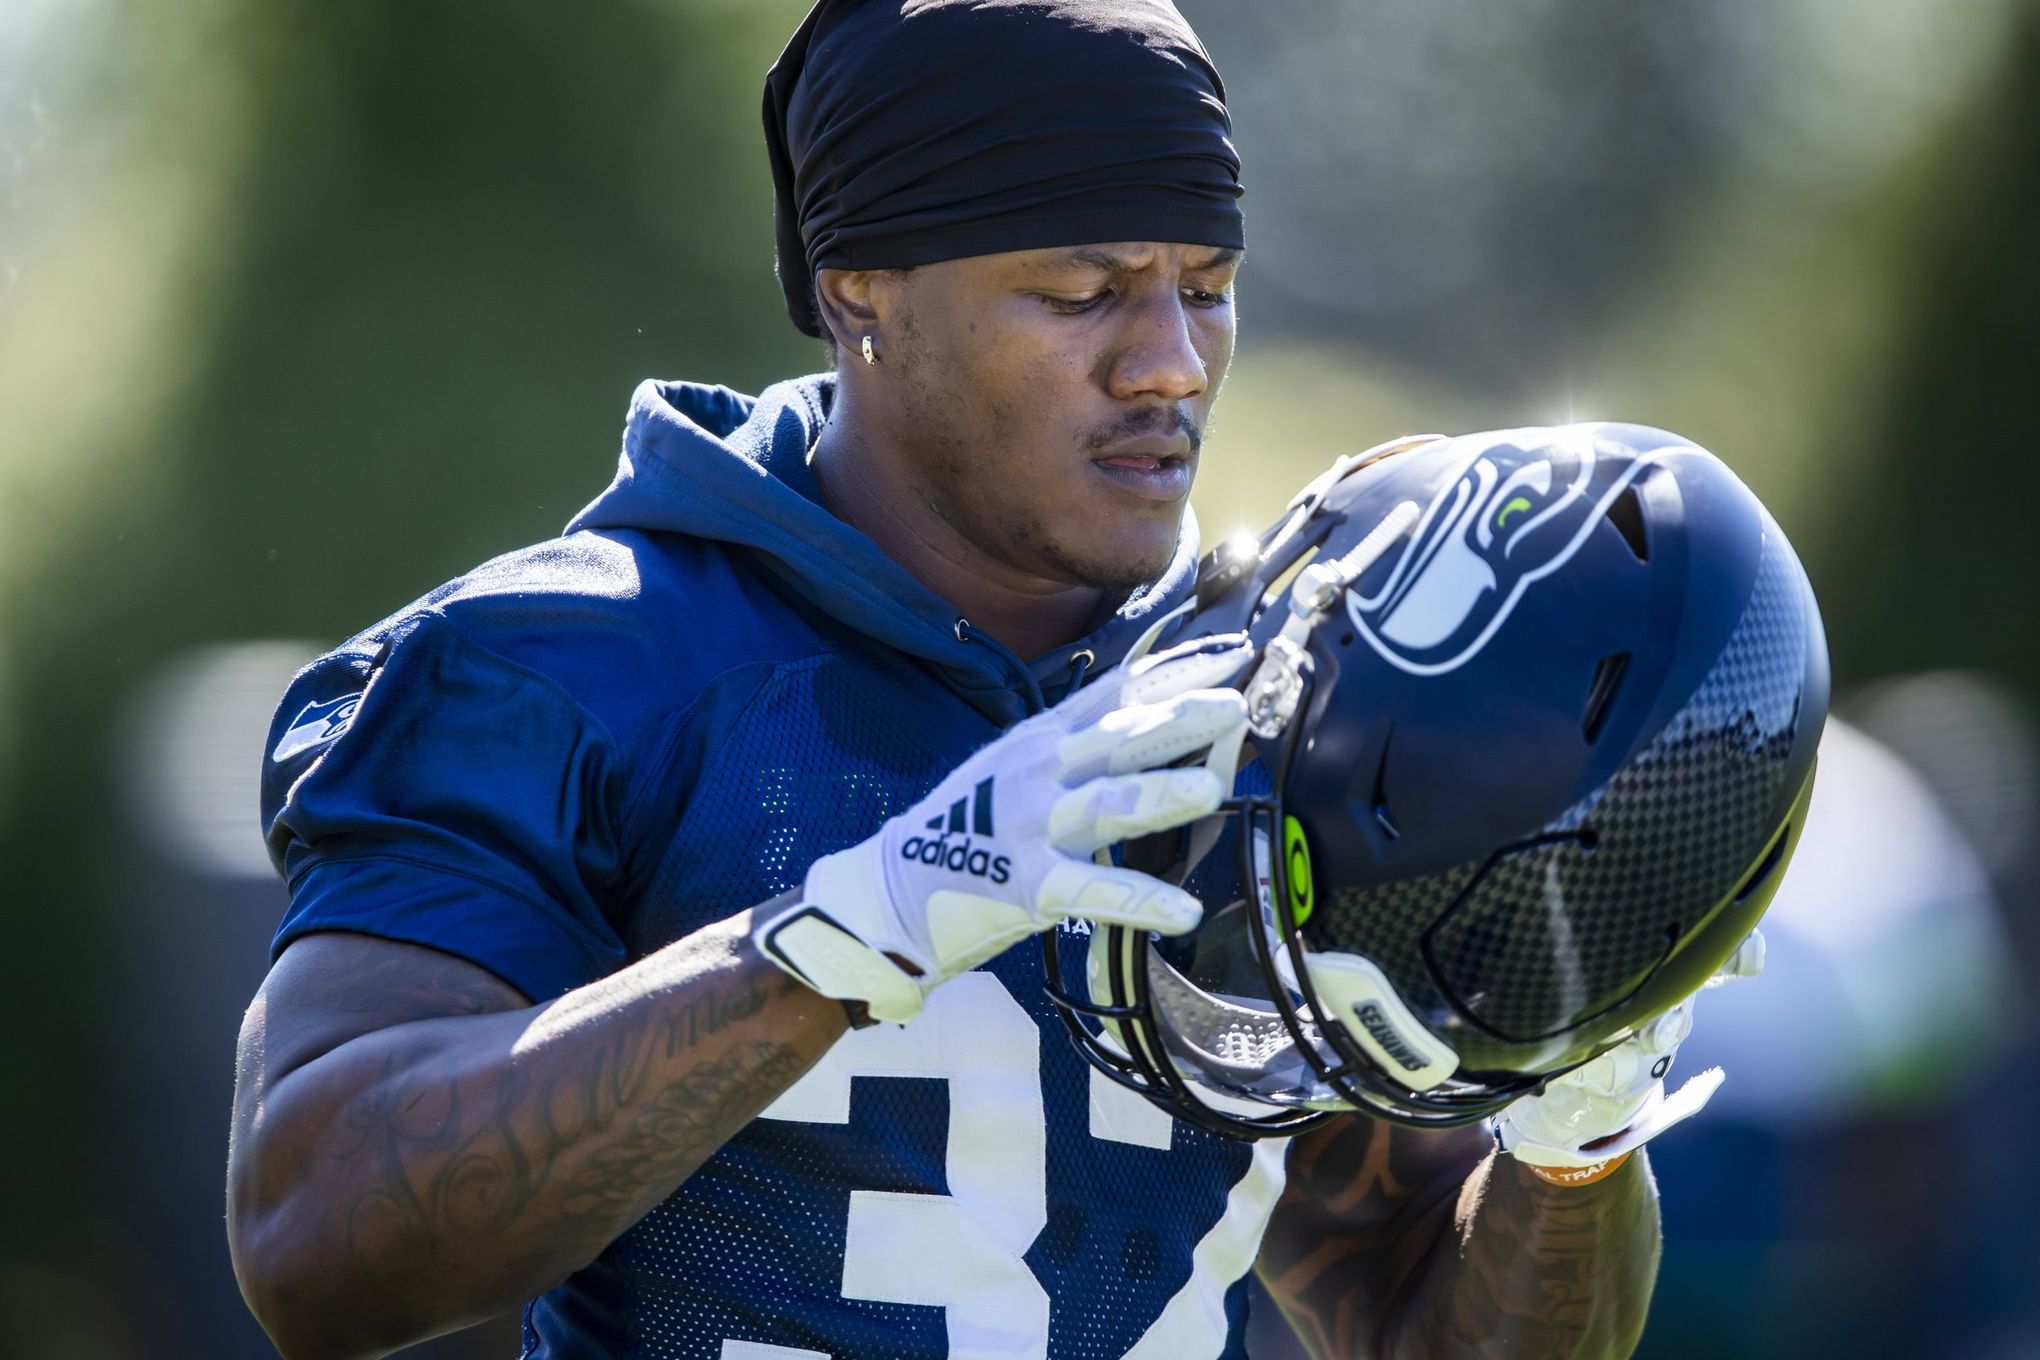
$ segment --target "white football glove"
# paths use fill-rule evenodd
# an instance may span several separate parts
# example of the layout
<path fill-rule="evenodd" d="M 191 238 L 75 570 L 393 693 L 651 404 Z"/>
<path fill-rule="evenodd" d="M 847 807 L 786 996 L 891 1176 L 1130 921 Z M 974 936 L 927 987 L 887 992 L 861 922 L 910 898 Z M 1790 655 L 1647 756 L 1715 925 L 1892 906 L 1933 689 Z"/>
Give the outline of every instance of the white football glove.
<path fill-rule="evenodd" d="M 1213 812 L 1226 795 L 1245 733 L 1245 704 L 1237 690 L 1215 688 L 1237 677 L 1253 655 L 1243 635 L 1197 640 L 1109 672 L 1053 708 L 1014 726 L 959 766 L 925 798 L 862 843 L 814 862 L 798 903 L 765 919 L 753 936 L 765 956 L 826 997 L 865 1002 L 873 1019 L 902 1022 L 919 1013 L 928 990 L 1071 916 L 1175 935 L 1196 926 L 1202 907 L 1192 895 L 1143 873 L 1094 862 L 1093 853 L 1120 841 L 1169 829 Z M 1201 765 L 1161 769 L 1200 751 L 1209 753 Z"/>
<path fill-rule="evenodd" d="M 1546 1179 L 1589 1179 L 1603 1164 L 1636 1149 L 1666 1129 L 1700 1111 L 1724 1077 L 1720 1067 L 1706 1069 L 1668 1096 L 1662 1081 L 1683 1041 L 1691 1031 L 1691 996 L 1668 1011 L 1638 1026 L 1628 1038 L 1580 1067 L 1551 1080 L 1543 1091 L 1516 1099 L 1493 1120 L 1498 1145 L 1519 1160 L 1554 1173 Z M 1755 930 L 1707 983 L 1708 987 L 1760 972 L 1764 959 L 1764 938 Z"/>

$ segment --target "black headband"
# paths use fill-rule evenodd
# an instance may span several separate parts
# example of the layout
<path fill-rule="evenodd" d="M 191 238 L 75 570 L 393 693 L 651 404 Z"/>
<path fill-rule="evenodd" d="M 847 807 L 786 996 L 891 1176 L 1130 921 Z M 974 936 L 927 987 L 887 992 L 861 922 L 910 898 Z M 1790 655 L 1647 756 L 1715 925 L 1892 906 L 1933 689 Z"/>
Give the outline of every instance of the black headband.
<path fill-rule="evenodd" d="M 805 334 L 822 336 L 812 281 L 818 268 L 884 269 L 1003 251 L 1125 240 L 1160 241 L 1238 248 L 1244 245 L 1237 158 L 1219 75 L 1186 22 L 1167 0 L 818 0 L 766 77 L 763 117 L 774 179 L 778 273 L 792 320 Z"/>

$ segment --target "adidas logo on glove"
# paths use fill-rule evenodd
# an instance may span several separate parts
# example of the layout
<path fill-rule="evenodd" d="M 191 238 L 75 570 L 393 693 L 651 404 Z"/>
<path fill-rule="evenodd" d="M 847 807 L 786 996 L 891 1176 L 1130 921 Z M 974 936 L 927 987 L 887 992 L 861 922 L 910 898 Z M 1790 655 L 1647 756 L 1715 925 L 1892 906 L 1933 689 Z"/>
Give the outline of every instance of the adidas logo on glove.
<path fill-rule="evenodd" d="M 940 814 L 928 820 L 926 828 L 937 833 L 936 837 L 911 836 L 901 845 L 900 858 L 932 867 L 940 867 L 986 879 L 995 884 L 1005 884 L 1011 876 L 1011 857 L 973 846 L 968 836 L 993 836 L 992 805 L 993 777 L 978 781 L 970 797 L 953 800 L 946 815 Z M 963 834 L 965 839 L 953 844 L 947 839 L 951 833 Z M 968 828 L 965 821 L 967 808 L 970 814 Z"/>
<path fill-rule="evenodd" d="M 1251 657 L 1251 643 L 1242 637 L 1208 638 L 1113 669 L 1061 703 L 1012 726 L 968 758 L 928 794 L 863 841 L 814 861 L 795 900 L 766 915 L 753 934 L 759 950 L 819 994 L 851 1002 L 850 1023 L 904 1022 L 921 1013 L 926 993 L 1034 935 L 1076 918 L 1146 932 L 1184 933 L 1199 920 L 1202 905 L 1179 887 L 1099 859 L 1112 844 L 1189 824 L 1221 807 L 1246 730 L 1246 702 L 1232 684 Z M 994 777 L 1002 836 L 994 840 Z M 1176 768 L 1174 763 L 1201 753 L 1206 763 Z"/>

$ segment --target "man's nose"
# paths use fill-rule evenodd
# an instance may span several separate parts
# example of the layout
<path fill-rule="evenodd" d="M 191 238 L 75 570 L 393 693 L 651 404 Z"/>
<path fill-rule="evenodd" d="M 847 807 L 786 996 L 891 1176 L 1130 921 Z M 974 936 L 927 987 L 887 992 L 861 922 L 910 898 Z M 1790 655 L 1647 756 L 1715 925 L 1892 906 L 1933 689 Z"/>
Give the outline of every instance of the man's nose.
<path fill-rule="evenodd" d="M 1125 342 L 1115 356 L 1107 385 L 1114 397 L 1127 399 L 1151 395 L 1172 401 L 1184 400 L 1204 392 L 1208 381 L 1207 367 L 1198 349 L 1188 306 L 1172 289 L 1166 296 L 1151 299 L 1132 312 Z"/>

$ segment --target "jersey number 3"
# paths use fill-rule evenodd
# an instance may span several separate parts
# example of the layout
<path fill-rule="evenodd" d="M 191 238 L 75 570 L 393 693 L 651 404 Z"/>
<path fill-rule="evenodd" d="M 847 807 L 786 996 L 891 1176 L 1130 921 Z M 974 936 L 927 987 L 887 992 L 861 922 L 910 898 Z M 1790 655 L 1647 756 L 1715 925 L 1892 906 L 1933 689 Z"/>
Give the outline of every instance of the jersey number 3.
<path fill-rule="evenodd" d="M 850 1298 L 944 1307 L 951 1360 L 1020 1360 L 1047 1356 L 1051 1300 L 1023 1258 L 1046 1223 L 1046 1126 L 1039 1069 L 1040 1030 L 995 975 L 972 971 L 931 994 L 924 1014 L 907 1026 L 880 1026 L 850 1034 L 762 1117 L 812 1123 L 848 1123 L 851 1082 L 858 1076 L 937 1078 L 949 1084 L 948 1195 L 852 1191 L 841 1292 Z M 1218 1354 L 1225 1344 L 1224 1293 L 1250 1266 L 1282 1180 L 1281 1143 L 1262 1143 L 1244 1177 L 1232 1187 L 1221 1219 L 1194 1248 L 1191 1278 L 1164 1307 L 1124 1360 L 1185 1360 Z M 1167 1148 L 1169 1117 L 1134 1094 L 1094 1077 L 1089 1120 L 1091 1135 Z M 813 1351 L 727 1342 L 725 1360 L 808 1357 Z"/>

